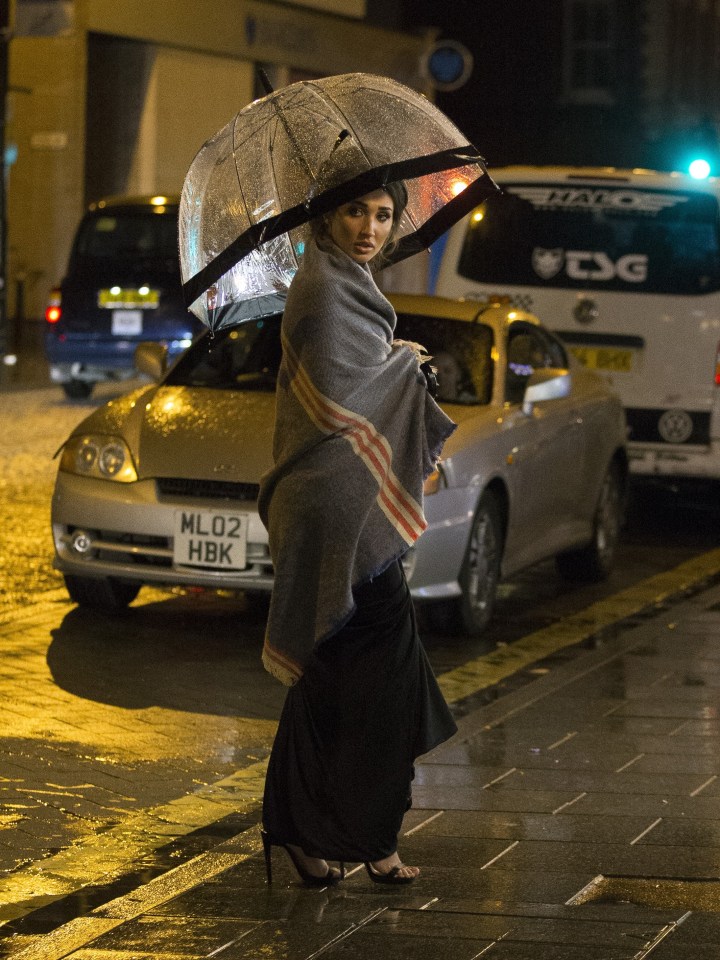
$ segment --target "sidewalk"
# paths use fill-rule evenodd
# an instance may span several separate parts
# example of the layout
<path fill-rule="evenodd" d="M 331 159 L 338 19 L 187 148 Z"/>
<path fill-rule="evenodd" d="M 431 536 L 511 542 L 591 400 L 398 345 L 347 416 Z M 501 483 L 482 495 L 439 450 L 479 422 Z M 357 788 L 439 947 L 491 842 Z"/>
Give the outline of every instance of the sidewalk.
<path fill-rule="evenodd" d="M 256 826 L 131 892 L 27 944 L 9 956 L 37 960 L 131 960 L 206 957 L 239 958 L 392 958 L 396 960 L 580 960 L 703 960 L 720 956 L 720 589 L 715 586 L 565 661 L 534 681 L 484 706 L 466 702 L 458 736 L 423 759 L 416 772 L 413 810 L 408 814 L 400 849 L 405 861 L 423 866 L 422 877 L 412 885 L 395 889 L 371 885 L 363 869 L 355 869 L 339 887 L 319 891 L 300 887 L 282 851 L 274 851 L 274 886 L 267 888 Z"/>

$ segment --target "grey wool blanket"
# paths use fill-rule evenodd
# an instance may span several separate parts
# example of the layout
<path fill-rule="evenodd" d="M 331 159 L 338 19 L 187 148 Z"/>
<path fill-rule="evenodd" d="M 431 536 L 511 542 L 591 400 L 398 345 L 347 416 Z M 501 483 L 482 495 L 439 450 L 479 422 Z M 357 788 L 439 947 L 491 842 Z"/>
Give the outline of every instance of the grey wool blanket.
<path fill-rule="evenodd" d="M 260 480 L 259 512 L 267 529 L 275 576 L 262 659 L 267 670 L 289 687 L 299 679 L 315 645 L 336 633 L 354 613 L 353 589 L 379 574 L 414 543 L 426 526 L 422 503 L 423 485 L 455 425 L 429 395 L 414 351 L 392 341 L 397 316 L 377 286 L 368 267 L 357 263 L 335 246 L 322 249 L 311 240 L 290 287 L 282 324 L 282 358 L 278 381 L 272 469 Z"/>

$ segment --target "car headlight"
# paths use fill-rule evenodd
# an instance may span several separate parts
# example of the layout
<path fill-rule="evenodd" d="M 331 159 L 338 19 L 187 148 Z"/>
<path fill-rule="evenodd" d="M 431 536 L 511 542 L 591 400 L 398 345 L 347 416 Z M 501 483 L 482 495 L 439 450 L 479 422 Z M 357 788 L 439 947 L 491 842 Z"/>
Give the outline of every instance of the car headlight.
<path fill-rule="evenodd" d="M 70 438 L 64 446 L 60 462 L 60 470 L 71 473 L 103 479 L 127 483 L 136 481 L 138 477 L 129 448 L 122 438 L 113 436 L 89 435 L 81 435 Z"/>

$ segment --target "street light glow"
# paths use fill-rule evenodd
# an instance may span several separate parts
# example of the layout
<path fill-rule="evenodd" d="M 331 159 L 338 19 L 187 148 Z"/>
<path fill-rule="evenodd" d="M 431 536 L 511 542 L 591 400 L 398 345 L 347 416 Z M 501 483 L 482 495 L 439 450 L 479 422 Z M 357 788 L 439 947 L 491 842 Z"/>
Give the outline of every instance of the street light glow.
<path fill-rule="evenodd" d="M 688 169 L 690 175 L 696 179 L 705 179 L 709 177 L 710 173 L 710 165 L 706 159 L 698 158 L 691 162 Z"/>

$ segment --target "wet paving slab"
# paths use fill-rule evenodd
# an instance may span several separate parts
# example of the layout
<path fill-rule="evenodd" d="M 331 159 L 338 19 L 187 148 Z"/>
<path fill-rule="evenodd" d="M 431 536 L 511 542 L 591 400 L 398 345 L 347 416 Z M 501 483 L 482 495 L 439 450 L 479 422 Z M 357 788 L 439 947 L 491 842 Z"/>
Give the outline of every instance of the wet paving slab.
<path fill-rule="evenodd" d="M 420 768 L 415 782 L 418 788 L 442 788 L 453 786 L 497 793 L 528 791 L 535 793 L 549 793 L 564 790 L 592 793 L 613 793 L 672 796 L 686 796 L 708 783 L 708 770 L 701 773 L 687 772 L 675 775 L 663 772 L 642 774 L 634 772 L 637 768 L 620 760 L 620 766 L 613 770 L 594 770 L 590 764 L 584 769 L 564 768 L 537 769 L 529 765 L 524 768 L 497 768 L 493 770 L 464 766 L 444 765 L 437 763 Z"/>
<path fill-rule="evenodd" d="M 263 921 L 248 932 L 236 920 L 209 918 L 206 912 L 200 913 L 201 923 L 193 923 L 199 914 L 185 901 L 189 910 L 161 928 L 155 922 L 161 918 L 149 915 L 96 939 L 93 944 L 93 957 L 141 955 L 151 940 L 157 956 L 166 956 L 172 951 L 188 956 L 208 956 L 206 938 L 211 930 L 216 943 L 223 943 L 222 956 L 245 957 L 308 957 L 320 950 L 329 956 L 346 957 L 392 956 L 409 957 L 477 957 L 494 943 L 512 943 L 522 952 L 522 945 L 549 943 L 562 947 L 603 946 L 606 952 L 621 943 L 631 943 L 636 950 L 668 921 L 662 914 L 625 910 L 617 913 L 610 924 L 596 907 L 586 913 L 526 903 L 516 912 L 496 901 L 462 901 L 439 896 L 422 905 L 419 898 L 413 903 L 398 890 L 379 896 L 353 892 L 351 880 L 348 889 L 318 892 L 296 891 L 289 900 L 287 894 L 269 897 L 280 917 L 267 909 Z M 253 900 L 255 907 L 260 903 L 257 895 Z"/>
<path fill-rule="evenodd" d="M 240 918 L 248 920 L 269 921 L 287 920 L 292 917 L 303 917 L 319 922 L 327 915 L 351 924 L 388 906 L 388 894 L 376 894 L 348 882 L 320 893 L 303 889 L 295 878 L 289 873 L 270 889 L 265 889 L 262 874 L 251 870 L 239 870 L 234 878 L 231 871 L 218 880 L 204 884 L 179 896 L 154 909 L 153 916 Z M 427 893 L 399 889 L 392 891 L 392 904 L 396 909 L 419 910 L 425 907 L 430 899 Z"/>
<path fill-rule="evenodd" d="M 679 931 L 676 940 L 679 944 L 684 942 L 688 944 L 693 943 L 697 946 L 704 944 L 710 945 L 714 944 L 717 951 L 716 955 L 720 957 L 720 915 L 716 912 L 706 912 L 698 911 L 693 913 L 692 922 L 685 923 Z"/>
<path fill-rule="evenodd" d="M 652 960 L 717 960 L 719 947 L 715 944 L 698 944 L 691 941 L 687 942 L 683 940 L 684 932 L 682 929 L 666 943 L 661 943 L 652 955 Z"/>
<path fill-rule="evenodd" d="M 458 863 L 485 871 L 496 867 L 505 870 L 542 873 L 547 870 L 556 872 L 560 863 L 571 873 L 590 876 L 597 874 L 695 878 L 713 877 L 717 871 L 718 858 L 716 849 L 711 848 L 625 843 L 578 842 L 574 839 L 548 840 L 480 841 L 464 837 L 433 837 L 426 835 L 415 854 L 419 862 L 433 864 L 433 867 L 449 867 Z"/>
<path fill-rule="evenodd" d="M 93 941 L 93 951 L 131 955 L 151 948 L 155 955 L 161 957 L 168 954 L 205 957 L 220 944 L 230 943 L 244 938 L 258 927 L 257 923 L 236 918 L 228 919 L 195 917 L 190 918 L 156 917 L 150 915 L 137 918 L 108 933 L 100 936 Z"/>
<path fill-rule="evenodd" d="M 481 817 L 468 818 L 465 812 L 447 810 L 423 828 L 423 837 L 472 838 L 547 840 L 588 842 L 629 843 L 647 827 L 647 817 L 600 817 L 576 816 L 569 813 L 560 814 L 512 813 L 508 811 L 484 811 Z"/>
<path fill-rule="evenodd" d="M 713 848 L 720 863 L 720 824 L 719 820 L 703 819 L 692 819 L 676 817 L 666 817 L 657 822 L 651 832 L 639 842 L 644 843 L 649 842 L 655 845 L 661 845 L 666 844 L 672 846 Z"/>

